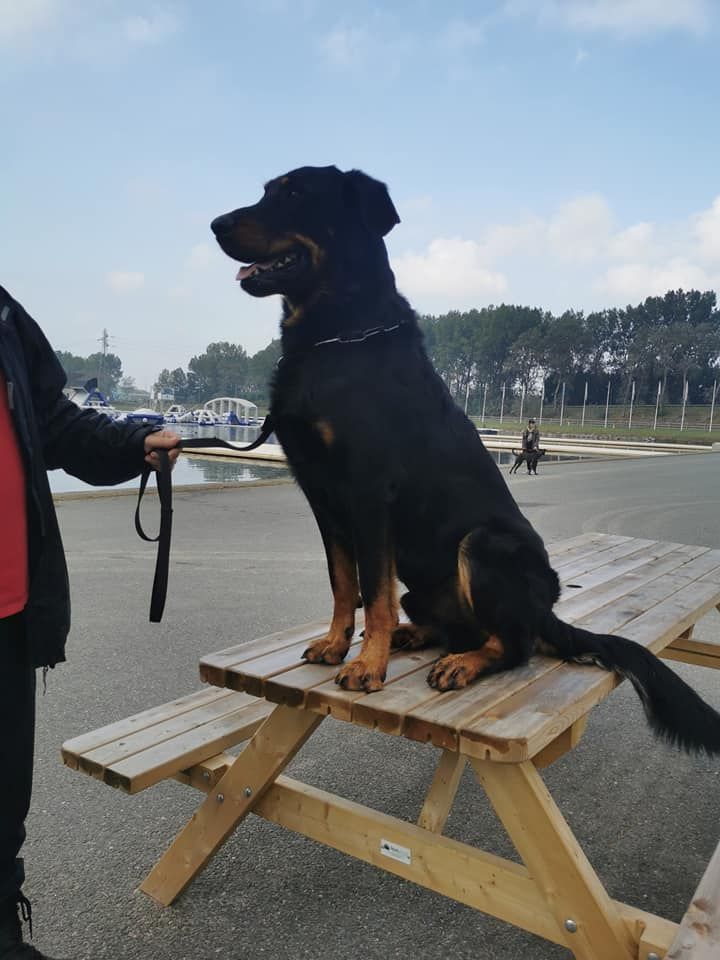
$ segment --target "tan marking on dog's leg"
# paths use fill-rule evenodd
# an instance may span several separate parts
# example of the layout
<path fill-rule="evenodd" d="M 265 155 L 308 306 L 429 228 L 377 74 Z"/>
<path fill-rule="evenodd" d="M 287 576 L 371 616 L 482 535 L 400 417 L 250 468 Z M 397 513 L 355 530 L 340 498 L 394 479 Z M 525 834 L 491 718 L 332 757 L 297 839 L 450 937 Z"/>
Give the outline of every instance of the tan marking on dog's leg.
<path fill-rule="evenodd" d="M 331 424 L 328 420 L 322 419 L 316 422 L 314 426 L 320 435 L 323 442 L 328 448 L 332 446 L 335 441 L 335 435 L 334 430 Z"/>
<path fill-rule="evenodd" d="M 357 607 L 359 586 L 356 566 L 353 558 L 336 545 L 331 548 L 330 566 L 334 603 L 333 616 L 327 636 L 319 639 L 311 644 L 303 653 L 303 658 L 311 662 L 333 664 L 340 664 L 347 653 L 355 628 L 355 615 Z"/>
<path fill-rule="evenodd" d="M 365 628 L 363 642 L 359 656 L 344 666 L 335 678 L 337 683 L 345 689 L 372 692 L 382 688 L 386 674 L 390 651 L 392 633 L 398 624 L 398 607 L 394 559 L 387 563 L 387 568 L 381 580 L 376 598 L 365 610 Z"/>
<path fill-rule="evenodd" d="M 483 674 L 494 668 L 497 662 L 504 656 L 505 650 L 503 642 L 497 636 L 491 635 L 486 642 L 480 649 L 458 654 L 451 654 L 437 661 L 428 675 L 428 683 L 433 687 L 441 691 L 463 688 Z"/>
<path fill-rule="evenodd" d="M 471 583 L 471 570 L 470 559 L 468 555 L 468 540 L 469 534 L 461 542 L 458 551 L 458 595 L 460 600 L 461 606 L 467 606 L 472 612 L 473 606 Z"/>

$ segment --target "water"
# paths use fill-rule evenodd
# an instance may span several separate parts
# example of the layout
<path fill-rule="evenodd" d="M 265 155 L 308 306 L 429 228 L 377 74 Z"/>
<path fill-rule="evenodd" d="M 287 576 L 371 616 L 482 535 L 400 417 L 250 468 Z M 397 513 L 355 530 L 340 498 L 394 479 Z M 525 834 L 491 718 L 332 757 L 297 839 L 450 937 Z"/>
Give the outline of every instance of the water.
<path fill-rule="evenodd" d="M 538 461 L 538 469 L 540 470 L 544 464 L 589 460 L 596 460 L 601 459 L 601 455 L 559 454 L 551 454 L 547 453 Z M 509 451 L 489 451 L 499 466 L 509 466 L 514 463 L 516 456 Z M 527 470 L 526 466 L 523 462 L 520 469 Z"/>
<path fill-rule="evenodd" d="M 207 457 L 179 457 L 173 472 L 173 486 L 178 487 L 184 485 L 210 483 L 244 483 L 258 480 L 287 478 L 291 474 L 285 465 L 260 461 L 241 461 L 229 458 Z M 191 424 L 180 424 L 170 427 L 182 437 L 219 437 L 238 444 L 249 444 L 258 435 L 259 427 L 226 426 L 201 427 Z M 57 469 L 49 473 L 50 486 L 53 493 L 77 492 L 97 489 Z M 112 487 L 114 489 L 137 489 L 140 480 L 135 479 Z M 274 435 L 269 442 L 276 442 Z"/>
<path fill-rule="evenodd" d="M 240 461 L 235 459 L 218 457 L 200 458 L 202 457 L 180 457 L 173 472 L 173 484 L 177 487 L 184 485 L 210 483 L 244 483 L 258 480 L 287 478 L 291 475 L 285 465 L 260 461 Z M 240 445 L 252 442 L 259 433 L 259 427 L 228 426 L 202 427 L 192 424 L 179 424 L 168 428 L 174 430 L 182 437 L 219 437 Z M 51 490 L 56 493 L 87 491 L 95 488 L 61 471 L 53 471 L 49 474 Z M 538 471 L 542 472 L 543 465 L 550 463 L 597 459 L 579 455 L 547 454 L 539 462 Z M 510 466 L 516 457 L 508 451 L 491 451 L 498 466 Z M 136 489 L 139 481 L 135 479 L 116 486 L 121 489 Z M 268 442 L 277 442 L 273 434 Z M 523 463 L 521 471 L 527 470 Z"/>

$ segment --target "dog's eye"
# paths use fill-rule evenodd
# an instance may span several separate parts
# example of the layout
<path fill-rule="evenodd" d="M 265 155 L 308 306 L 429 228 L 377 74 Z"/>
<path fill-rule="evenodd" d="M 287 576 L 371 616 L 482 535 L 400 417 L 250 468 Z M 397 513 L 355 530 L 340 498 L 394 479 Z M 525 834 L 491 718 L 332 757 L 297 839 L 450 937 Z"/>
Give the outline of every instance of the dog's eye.
<path fill-rule="evenodd" d="M 289 185 L 287 189 L 287 194 L 288 198 L 295 200 L 300 198 L 302 195 L 302 190 L 296 186 Z"/>

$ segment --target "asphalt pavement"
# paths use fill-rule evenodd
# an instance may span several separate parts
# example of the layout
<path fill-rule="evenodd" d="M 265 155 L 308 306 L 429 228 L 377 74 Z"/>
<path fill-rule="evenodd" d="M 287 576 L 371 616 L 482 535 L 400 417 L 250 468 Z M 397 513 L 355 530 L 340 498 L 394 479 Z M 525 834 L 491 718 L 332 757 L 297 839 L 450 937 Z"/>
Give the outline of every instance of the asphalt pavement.
<path fill-rule="evenodd" d="M 330 614 L 330 595 L 320 539 L 303 496 L 291 483 L 177 494 L 170 586 L 163 624 L 149 625 L 147 618 L 155 549 L 137 539 L 132 524 L 133 501 L 127 496 L 61 502 L 57 505 L 71 572 L 73 623 L 66 664 L 49 673 L 46 695 L 39 694 L 35 791 L 25 850 L 28 894 L 35 903 L 35 945 L 56 957 L 124 959 L 289 958 L 315 960 L 411 958 L 415 960 L 552 960 L 569 956 L 567 951 L 250 816 L 174 907 L 163 911 L 136 888 L 196 807 L 201 795 L 170 781 L 132 798 L 61 766 L 58 750 L 63 740 L 199 688 L 196 663 L 202 654 Z M 658 914 L 679 920 L 720 836 L 720 761 L 686 756 L 653 740 L 630 684 L 624 684 L 594 712 L 581 745 L 542 774 L 611 896 Z M 711 454 L 657 459 L 543 464 L 538 477 L 505 476 L 522 507 L 547 539 L 595 530 L 720 547 L 720 455 Z M 416 818 L 438 756 L 434 748 L 327 720 L 288 769 L 297 778 L 411 821 Z M 505 856 L 516 856 L 474 778 L 466 771 L 447 829 L 448 835 Z M 720 709 L 720 674 L 680 664 L 671 665 L 707 699 Z M 696 635 L 719 637 L 720 617 L 715 612 L 702 622 Z M 149 502 L 148 526 L 157 504 Z"/>

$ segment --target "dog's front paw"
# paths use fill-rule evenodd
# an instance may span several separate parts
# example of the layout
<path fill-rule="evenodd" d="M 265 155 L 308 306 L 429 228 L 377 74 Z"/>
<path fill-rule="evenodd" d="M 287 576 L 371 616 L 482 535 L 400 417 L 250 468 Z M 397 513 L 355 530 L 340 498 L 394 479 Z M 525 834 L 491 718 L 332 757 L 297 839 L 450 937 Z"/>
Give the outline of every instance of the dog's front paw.
<path fill-rule="evenodd" d="M 381 690 L 385 679 L 386 671 L 385 667 L 381 667 L 359 656 L 343 667 L 336 676 L 335 682 L 347 690 L 373 692 Z"/>
<path fill-rule="evenodd" d="M 431 669 L 427 679 L 430 686 L 442 692 L 466 687 L 478 675 L 478 671 L 472 664 L 468 662 L 465 654 L 451 654 L 437 661 Z"/>
<path fill-rule="evenodd" d="M 307 649 L 302 653 L 302 658 L 311 663 L 323 663 L 331 665 L 336 665 L 341 663 L 344 659 L 347 653 L 349 646 L 349 640 L 344 637 L 340 639 L 328 635 L 328 636 L 320 638 L 309 645 Z"/>

